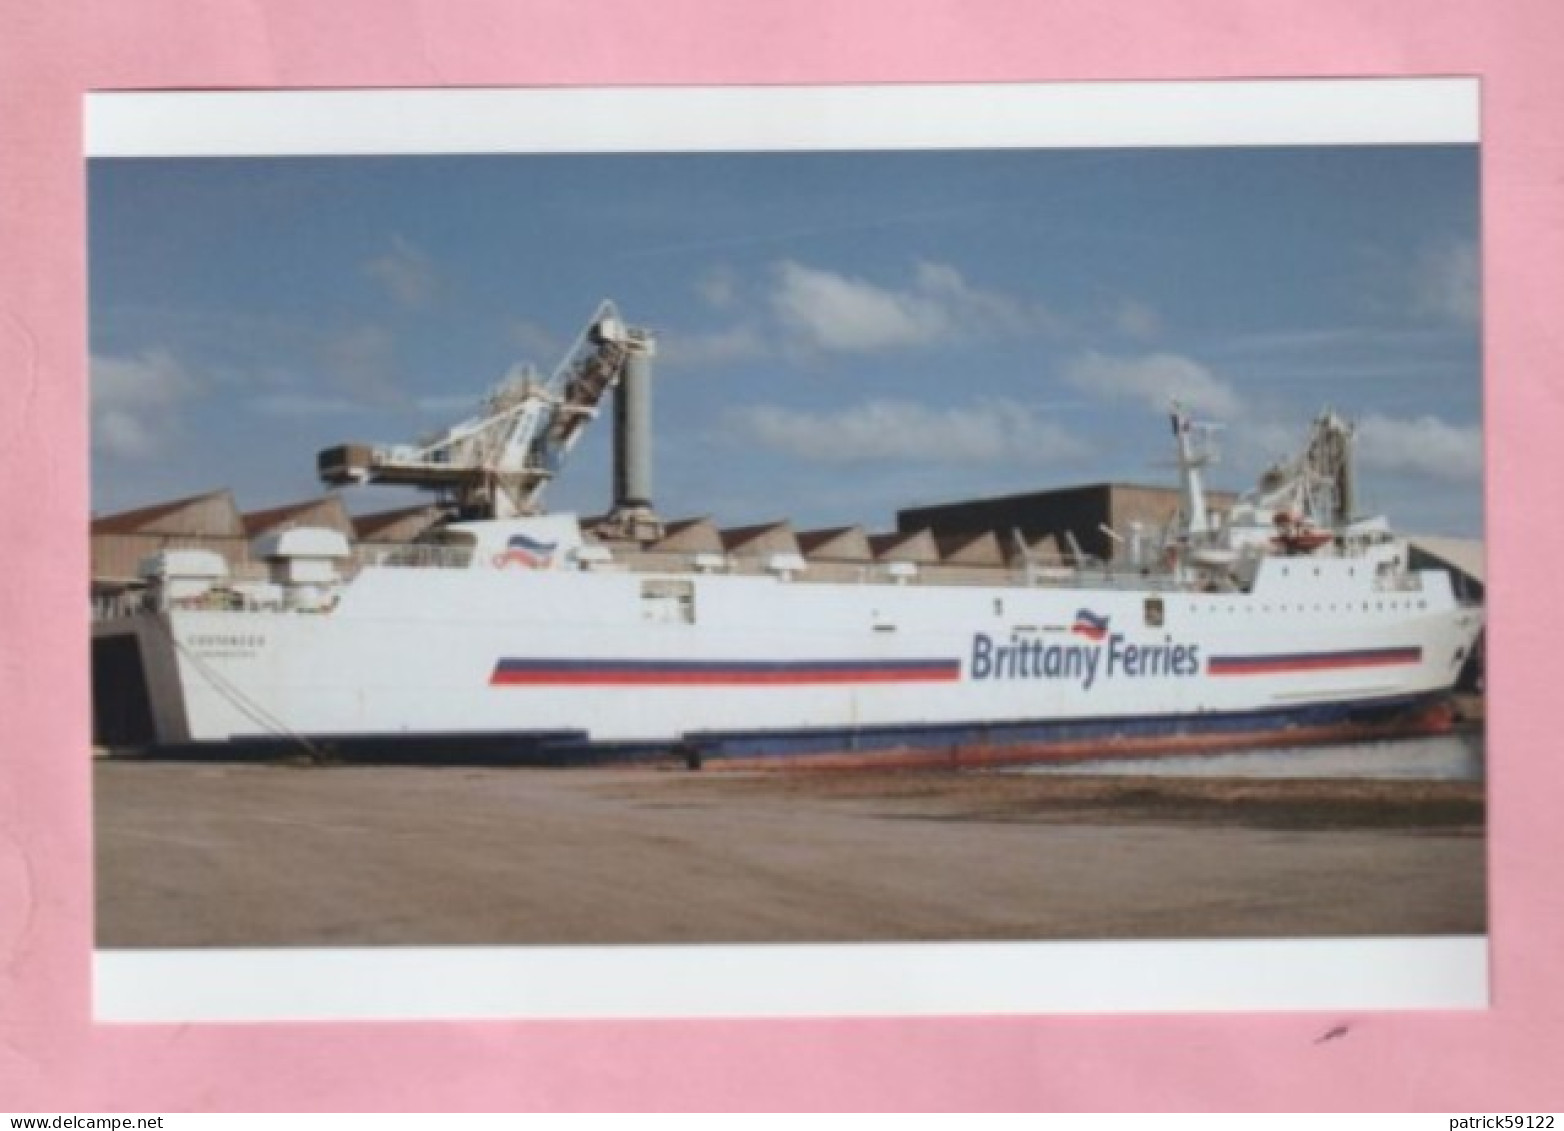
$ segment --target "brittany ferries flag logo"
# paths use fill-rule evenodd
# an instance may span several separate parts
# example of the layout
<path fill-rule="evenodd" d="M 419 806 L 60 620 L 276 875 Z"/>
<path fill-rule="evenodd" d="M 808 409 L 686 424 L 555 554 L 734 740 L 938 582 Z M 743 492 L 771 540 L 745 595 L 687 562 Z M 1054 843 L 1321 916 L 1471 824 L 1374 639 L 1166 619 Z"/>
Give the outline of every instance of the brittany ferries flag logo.
<path fill-rule="evenodd" d="M 509 539 L 504 552 L 495 557 L 495 564 L 499 569 L 514 565 L 529 569 L 545 568 L 551 564 L 558 542 L 545 542 L 531 538 L 523 534 L 516 534 Z"/>
<path fill-rule="evenodd" d="M 1106 616 L 1100 616 L 1086 609 L 1081 609 L 1077 611 L 1071 631 L 1094 642 L 1100 642 L 1108 633 L 1110 618 Z"/>

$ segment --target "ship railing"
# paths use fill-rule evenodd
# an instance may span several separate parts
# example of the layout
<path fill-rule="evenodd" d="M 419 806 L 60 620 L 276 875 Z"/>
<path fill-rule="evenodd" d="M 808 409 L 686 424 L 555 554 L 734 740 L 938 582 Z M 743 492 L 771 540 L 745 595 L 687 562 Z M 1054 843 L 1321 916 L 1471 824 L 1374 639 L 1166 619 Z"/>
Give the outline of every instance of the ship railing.
<path fill-rule="evenodd" d="M 94 595 L 91 600 L 91 610 L 93 622 L 116 620 L 144 614 L 149 611 L 144 592 L 138 588 L 117 593 Z"/>
<path fill-rule="evenodd" d="M 282 596 L 262 597 L 224 586 L 217 586 L 204 593 L 174 599 L 162 604 L 152 595 L 142 589 L 109 596 L 97 596 L 92 599 L 92 619 L 94 623 L 148 616 L 167 611 L 250 612 L 270 612 L 289 611 Z"/>
<path fill-rule="evenodd" d="M 804 569 L 787 573 L 791 584 L 857 584 L 877 586 L 950 587 L 1094 588 L 1168 591 L 1179 587 L 1178 580 L 1169 574 L 1103 566 L 1078 569 L 1057 564 L 1024 566 L 981 565 L 953 563 L 917 563 L 914 571 L 897 570 L 899 563 L 805 558 Z M 644 550 L 628 551 L 616 550 L 611 565 L 594 567 L 600 570 L 640 573 L 715 573 L 732 576 L 765 576 L 774 574 L 770 555 L 723 555 Z"/>
<path fill-rule="evenodd" d="M 410 543 L 390 545 L 362 545 L 356 548 L 349 573 L 365 567 L 380 567 L 422 569 L 467 569 L 472 565 L 473 548 L 469 546 L 438 545 Z"/>
<path fill-rule="evenodd" d="M 951 563 L 917 563 L 914 570 L 892 561 L 862 562 L 839 559 L 806 559 L 802 570 L 787 572 L 790 584 L 857 584 L 880 587 L 1086 588 L 1090 589 L 1170 591 L 1184 587 L 1169 573 L 1099 565 L 1079 568 L 1057 563 L 1006 566 Z M 612 560 L 588 568 L 609 572 L 688 574 L 713 573 L 734 576 L 776 576 L 771 558 L 763 555 L 719 555 L 664 551 L 626 551 L 616 548 Z M 340 577 L 348 582 L 364 567 L 464 570 L 472 567 L 472 547 L 402 544 L 357 547 L 351 560 L 342 564 Z M 265 583 L 272 576 L 264 563 L 241 563 L 230 567 L 229 577 L 213 592 L 221 591 L 223 608 L 251 610 L 269 609 L 275 601 L 258 599 L 245 592 L 246 583 Z M 91 613 L 94 621 L 132 616 L 151 610 L 143 589 L 93 596 Z"/>
<path fill-rule="evenodd" d="M 271 570 L 265 562 L 245 562 L 230 565 L 227 580 L 228 584 L 252 584 L 265 582 L 271 580 Z"/>

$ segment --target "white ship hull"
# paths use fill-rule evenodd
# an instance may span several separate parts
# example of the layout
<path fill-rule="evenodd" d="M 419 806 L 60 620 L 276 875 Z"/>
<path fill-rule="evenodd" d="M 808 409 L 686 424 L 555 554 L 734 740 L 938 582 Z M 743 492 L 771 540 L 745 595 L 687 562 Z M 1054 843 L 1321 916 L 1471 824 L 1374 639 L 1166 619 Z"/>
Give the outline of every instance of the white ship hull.
<path fill-rule="evenodd" d="M 1449 725 L 1447 698 L 1477 642 L 1481 612 L 1457 601 L 1444 571 L 1409 571 L 1407 549 L 1382 520 L 1348 518 L 1350 427 L 1329 411 L 1317 418 L 1303 456 L 1273 468 L 1223 516 L 1208 512 L 1201 475 L 1213 458 L 1208 429 L 1173 411 L 1182 495 L 1177 519 L 1148 550 L 1138 530 L 1125 539 L 1129 569 L 1081 568 L 1038 570 L 1026 546 L 1012 568 L 804 557 L 788 533 L 780 551 L 686 553 L 663 546 L 641 486 L 624 491 L 624 512 L 587 535 L 573 516 L 525 513 L 609 385 L 648 360 L 651 339 L 604 314 L 581 339 L 546 391 L 525 380 L 502 385 L 479 416 L 422 450 L 343 448 L 322 453 L 322 475 L 342 484 L 370 475 L 427 486 L 457 484 L 460 509 L 487 517 L 439 526 L 424 541 L 343 573 L 352 552 L 340 533 L 287 530 L 257 548 L 268 580 L 236 580 L 210 551 L 170 552 L 144 564 L 147 587 L 135 609 L 95 625 L 100 726 L 166 749 L 221 744 L 351 746 L 372 756 L 458 757 L 458 746 L 517 761 L 567 762 L 680 754 L 687 759 L 807 755 L 815 762 L 969 762 L 1385 733 Z"/>
<path fill-rule="evenodd" d="M 1327 735 L 1433 727 L 1482 626 L 1480 611 L 1457 603 L 1444 572 L 1401 574 L 1388 581 L 1360 558 L 1275 557 L 1264 562 L 1247 591 L 1207 592 L 1072 585 L 1001 586 L 819 582 L 755 576 L 544 570 L 366 568 L 345 585 L 330 612 L 170 609 L 99 622 L 98 638 L 134 640 L 147 693 L 154 744 L 380 742 L 417 738 L 455 749 L 462 738 L 507 740 L 519 760 L 566 761 L 603 756 L 813 755 L 816 760 L 989 760 Z"/>

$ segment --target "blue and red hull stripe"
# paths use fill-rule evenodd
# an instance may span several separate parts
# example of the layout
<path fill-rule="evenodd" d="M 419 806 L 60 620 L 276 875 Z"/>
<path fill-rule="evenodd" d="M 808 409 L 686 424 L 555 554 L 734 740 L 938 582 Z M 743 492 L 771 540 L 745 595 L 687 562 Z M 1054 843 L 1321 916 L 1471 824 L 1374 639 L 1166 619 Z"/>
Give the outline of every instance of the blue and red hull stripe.
<path fill-rule="evenodd" d="M 556 660 L 504 658 L 498 662 L 489 681 L 492 686 L 597 686 L 740 685 L 749 686 L 893 683 L 954 682 L 960 678 L 959 659 L 840 661 L 689 661 L 667 660 Z"/>
<path fill-rule="evenodd" d="M 1400 647 L 1363 650 L 1238 656 L 1211 656 L 1208 662 L 1208 673 L 1213 676 L 1252 675 L 1320 671 L 1414 664 L 1422 661 L 1421 647 Z"/>

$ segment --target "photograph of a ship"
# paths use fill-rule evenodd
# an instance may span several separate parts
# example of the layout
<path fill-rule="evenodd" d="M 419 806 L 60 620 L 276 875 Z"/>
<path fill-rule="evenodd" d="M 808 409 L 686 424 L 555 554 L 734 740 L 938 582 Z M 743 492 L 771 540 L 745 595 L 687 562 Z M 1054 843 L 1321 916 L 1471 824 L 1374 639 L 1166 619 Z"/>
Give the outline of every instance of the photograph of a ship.
<path fill-rule="evenodd" d="M 1482 935 L 1485 925 L 1482 700 L 1483 585 L 1478 148 L 1468 144 L 92 159 L 89 163 L 95 802 L 100 948 L 874 942 Z"/>

